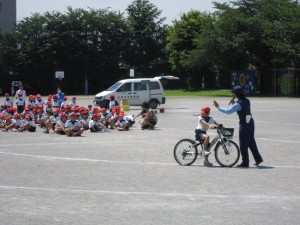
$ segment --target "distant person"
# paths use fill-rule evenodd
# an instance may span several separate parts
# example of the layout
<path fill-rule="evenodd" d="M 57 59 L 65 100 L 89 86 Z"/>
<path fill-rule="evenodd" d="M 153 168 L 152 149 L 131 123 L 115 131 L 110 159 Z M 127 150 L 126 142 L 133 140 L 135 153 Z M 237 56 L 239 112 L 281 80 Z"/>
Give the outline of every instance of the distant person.
<path fill-rule="evenodd" d="M 23 88 L 23 84 L 21 84 L 19 85 L 19 89 L 15 94 L 15 98 L 18 99 L 21 97 L 21 100 L 22 98 L 25 102 L 26 96 L 26 92 Z M 21 96 L 20 94 L 21 92 Z M 24 104 L 25 106 L 25 103 Z"/>
<path fill-rule="evenodd" d="M 61 105 L 64 100 L 65 94 L 62 92 L 60 87 L 58 87 L 57 90 L 57 95 L 56 93 L 58 104 L 59 102 L 59 106 L 61 106 Z"/>
<path fill-rule="evenodd" d="M 245 95 L 242 86 L 235 86 L 232 91 L 234 95 L 229 104 L 234 104 L 228 109 L 221 107 L 215 100 L 213 104 L 219 109 L 219 111 L 224 113 L 229 114 L 237 112 L 239 119 L 239 137 L 240 147 L 242 158 L 242 163 L 236 167 L 241 167 L 248 168 L 249 164 L 248 147 L 250 149 L 255 160 L 255 166 L 257 166 L 264 161 L 263 160 L 258 150 L 255 139 L 254 135 L 255 127 L 254 121 L 252 117 L 250 103 L 249 99 L 245 97 Z M 235 102 L 234 100 L 235 98 L 239 99 Z"/>
<path fill-rule="evenodd" d="M 4 106 L 5 109 L 9 108 L 7 107 L 9 106 L 13 107 L 13 103 L 11 98 L 9 97 L 9 93 L 5 93 Z"/>

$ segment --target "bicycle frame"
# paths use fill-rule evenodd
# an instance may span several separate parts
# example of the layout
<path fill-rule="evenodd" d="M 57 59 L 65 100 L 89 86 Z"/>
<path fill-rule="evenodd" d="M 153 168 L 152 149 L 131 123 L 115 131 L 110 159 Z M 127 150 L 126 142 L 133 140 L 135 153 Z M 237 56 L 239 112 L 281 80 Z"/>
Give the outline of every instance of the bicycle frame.
<path fill-rule="evenodd" d="M 223 148 L 224 148 L 226 154 L 228 154 L 229 153 L 226 146 L 223 141 L 225 140 L 226 142 L 227 138 L 223 137 L 221 133 L 219 128 L 217 128 L 217 134 L 210 143 L 208 147 L 208 151 L 210 151 L 214 145 L 218 142 L 220 142 L 221 143 Z M 200 140 L 202 141 L 196 140 L 196 143 L 193 145 L 197 148 L 200 144 L 201 146 L 202 150 L 203 149 L 203 145 L 204 141 Z"/>

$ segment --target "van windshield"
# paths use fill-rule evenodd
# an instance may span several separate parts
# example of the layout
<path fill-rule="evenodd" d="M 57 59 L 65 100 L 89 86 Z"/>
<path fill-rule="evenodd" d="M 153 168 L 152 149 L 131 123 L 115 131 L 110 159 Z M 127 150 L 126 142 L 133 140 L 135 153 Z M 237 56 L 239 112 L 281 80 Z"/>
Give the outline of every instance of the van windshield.
<path fill-rule="evenodd" d="M 120 86 L 121 86 L 122 83 L 120 82 L 118 82 L 116 83 L 107 89 L 107 91 L 114 91 Z"/>

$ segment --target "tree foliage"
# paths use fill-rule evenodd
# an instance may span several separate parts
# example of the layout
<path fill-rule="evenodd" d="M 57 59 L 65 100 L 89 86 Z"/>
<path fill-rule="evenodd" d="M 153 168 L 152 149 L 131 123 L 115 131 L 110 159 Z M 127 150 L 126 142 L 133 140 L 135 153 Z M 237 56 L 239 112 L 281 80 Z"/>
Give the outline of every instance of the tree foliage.
<path fill-rule="evenodd" d="M 70 7 L 65 13 L 55 12 L 48 12 L 44 14 L 35 14 L 21 21 L 12 32 L 0 35 L 0 88 L 8 88 L 11 80 L 21 80 L 32 87 L 33 92 L 48 93 L 55 90 L 54 71 L 65 71 L 65 78 L 63 82 L 65 92 L 83 93 L 85 80 L 88 80 L 90 93 L 95 93 L 111 84 L 120 78 L 127 77 L 130 68 L 134 68 L 137 76 L 154 76 L 161 73 L 169 73 L 169 65 L 174 74 L 178 75 L 183 83 L 187 82 L 189 88 L 201 89 L 204 81 L 204 88 L 213 88 L 217 87 L 230 88 L 230 70 L 253 68 L 258 72 L 260 79 L 259 84 L 262 93 L 270 93 L 271 88 L 272 68 L 300 67 L 300 8 L 299 1 L 293 0 L 238 0 L 225 3 L 214 3 L 216 10 L 213 14 L 204 13 L 195 10 L 182 14 L 179 20 L 175 20 L 169 27 L 163 23 L 165 18 L 161 17 L 161 11 L 148 0 L 134 0 L 126 9 L 127 15 L 107 9 L 74 9 Z M 10 76 L 19 74 L 18 79 Z"/>
<path fill-rule="evenodd" d="M 167 26 L 163 24 L 165 18 L 161 17 L 161 11 L 154 5 L 147 0 L 135 0 L 127 7 L 128 17 L 128 21 L 130 29 L 130 40 L 131 44 L 129 57 L 127 61 L 135 69 L 138 74 L 150 75 L 159 74 L 157 73 L 167 72 L 167 60 L 165 52 L 166 41 L 167 31 Z"/>

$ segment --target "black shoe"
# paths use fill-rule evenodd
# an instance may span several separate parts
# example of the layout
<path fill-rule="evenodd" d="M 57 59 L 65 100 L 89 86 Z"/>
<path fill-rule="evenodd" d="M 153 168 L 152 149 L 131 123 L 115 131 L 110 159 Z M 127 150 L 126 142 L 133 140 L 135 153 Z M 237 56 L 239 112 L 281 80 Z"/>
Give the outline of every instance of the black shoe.
<path fill-rule="evenodd" d="M 253 165 L 258 166 L 259 166 L 259 164 L 263 162 L 262 158 L 261 160 L 255 161 L 257 162 Z"/>
<path fill-rule="evenodd" d="M 236 166 L 239 168 L 249 168 L 249 164 L 242 163 Z"/>

